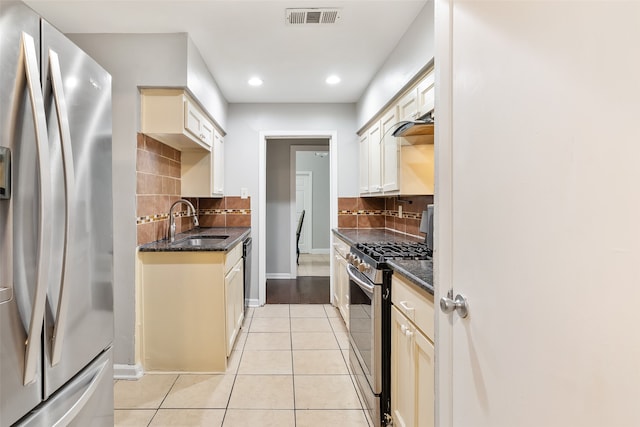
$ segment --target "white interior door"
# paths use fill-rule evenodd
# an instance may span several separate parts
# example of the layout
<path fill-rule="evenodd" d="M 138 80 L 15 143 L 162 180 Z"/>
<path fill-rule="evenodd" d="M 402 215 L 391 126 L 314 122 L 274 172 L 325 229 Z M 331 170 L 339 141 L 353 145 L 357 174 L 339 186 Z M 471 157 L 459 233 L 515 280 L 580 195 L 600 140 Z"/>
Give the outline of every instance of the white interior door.
<path fill-rule="evenodd" d="M 640 83 L 640 2 L 534 2 L 436 0 L 438 136 L 436 141 L 438 176 L 436 195 L 436 298 L 450 290 L 467 296 L 470 313 L 464 320 L 457 314 L 438 314 L 437 425 L 463 427 L 639 426 L 640 416 L 637 405 L 640 394 L 640 311 L 636 307 L 640 297 Z"/>
<path fill-rule="evenodd" d="M 312 245 L 312 172 L 308 171 L 296 171 L 296 210 L 295 227 L 302 211 L 305 210 L 305 214 L 299 245 L 300 253 L 306 253 L 310 252 Z"/>

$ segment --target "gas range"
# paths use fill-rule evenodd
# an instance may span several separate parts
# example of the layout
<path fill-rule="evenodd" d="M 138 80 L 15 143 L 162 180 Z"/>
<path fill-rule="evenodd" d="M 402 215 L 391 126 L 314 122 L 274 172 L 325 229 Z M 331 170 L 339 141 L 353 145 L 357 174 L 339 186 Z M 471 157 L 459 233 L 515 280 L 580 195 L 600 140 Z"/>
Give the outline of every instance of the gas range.
<path fill-rule="evenodd" d="M 375 284 L 382 284 L 382 271 L 388 269 L 385 261 L 392 260 L 428 260 L 432 258 L 432 250 L 428 248 L 426 243 L 420 242 L 371 242 L 367 243 L 358 243 L 351 247 L 347 260 L 359 270 L 364 275 Z"/>

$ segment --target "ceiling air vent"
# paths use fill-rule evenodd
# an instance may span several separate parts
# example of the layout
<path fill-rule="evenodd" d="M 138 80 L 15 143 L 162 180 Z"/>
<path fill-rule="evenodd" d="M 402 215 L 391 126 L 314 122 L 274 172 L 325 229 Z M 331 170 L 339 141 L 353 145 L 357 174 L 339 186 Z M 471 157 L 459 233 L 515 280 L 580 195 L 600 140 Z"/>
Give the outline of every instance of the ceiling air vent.
<path fill-rule="evenodd" d="M 340 18 L 340 10 L 334 8 L 330 9 L 314 8 L 304 8 L 300 9 L 286 9 L 286 24 L 335 24 Z"/>

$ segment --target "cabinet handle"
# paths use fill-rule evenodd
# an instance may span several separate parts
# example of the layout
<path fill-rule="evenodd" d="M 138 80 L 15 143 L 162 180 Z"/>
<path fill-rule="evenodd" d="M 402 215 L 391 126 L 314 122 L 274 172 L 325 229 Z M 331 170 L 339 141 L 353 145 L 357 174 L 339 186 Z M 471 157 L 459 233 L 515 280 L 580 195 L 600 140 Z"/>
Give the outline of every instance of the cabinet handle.
<path fill-rule="evenodd" d="M 411 328 L 403 324 L 401 326 L 401 331 L 406 337 L 410 338 L 413 334 L 413 332 L 409 329 Z"/>
<path fill-rule="evenodd" d="M 407 301 L 401 301 L 399 304 L 403 309 L 404 310 L 408 312 L 412 312 L 414 311 L 414 307 L 411 307 L 409 306 Z"/>

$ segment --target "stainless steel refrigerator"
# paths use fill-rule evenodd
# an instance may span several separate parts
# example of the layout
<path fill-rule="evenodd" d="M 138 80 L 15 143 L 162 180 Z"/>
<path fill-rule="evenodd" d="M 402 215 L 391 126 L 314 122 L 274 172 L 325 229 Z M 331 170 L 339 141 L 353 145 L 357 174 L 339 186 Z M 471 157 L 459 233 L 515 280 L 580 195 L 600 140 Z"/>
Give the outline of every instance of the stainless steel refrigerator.
<path fill-rule="evenodd" d="M 112 362 L 113 318 L 111 141 L 111 76 L 72 42 L 22 3 L 1 0 L 0 8 L 0 427 L 15 425 L 38 426 L 113 426 L 113 376 Z"/>

